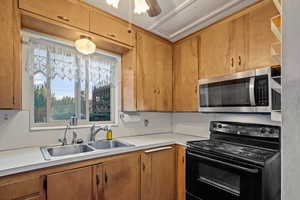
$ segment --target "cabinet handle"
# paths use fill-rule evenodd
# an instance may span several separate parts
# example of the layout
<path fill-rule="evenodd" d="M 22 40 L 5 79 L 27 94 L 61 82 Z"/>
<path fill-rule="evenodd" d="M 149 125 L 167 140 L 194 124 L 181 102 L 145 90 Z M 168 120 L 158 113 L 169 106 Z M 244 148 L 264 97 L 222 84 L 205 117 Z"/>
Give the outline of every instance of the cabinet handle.
<path fill-rule="evenodd" d="M 234 67 L 234 60 L 235 59 L 231 58 L 231 67 Z"/>
<path fill-rule="evenodd" d="M 162 151 L 174 148 L 170 146 L 166 146 L 168 147 L 164 147 L 152 149 L 144 151 L 146 153 L 150 153 Z"/>
<path fill-rule="evenodd" d="M 241 56 L 239 56 L 239 66 L 243 65 L 242 64 Z"/>
<path fill-rule="evenodd" d="M 108 177 L 106 171 L 105 174 L 105 179 L 104 177 L 105 181 L 105 183 L 106 185 L 108 181 Z"/>
<path fill-rule="evenodd" d="M 57 18 L 64 21 L 69 22 L 71 20 L 69 18 L 62 16 L 57 16 Z"/>
<path fill-rule="evenodd" d="M 160 89 L 158 88 L 157 90 L 157 94 L 160 94 Z"/>
<path fill-rule="evenodd" d="M 99 182 L 99 177 L 100 176 L 96 175 L 96 184 L 99 185 L 100 181 Z"/>
<path fill-rule="evenodd" d="M 142 170 L 145 171 L 146 165 L 145 167 L 145 163 L 143 163 L 142 166 Z"/>
<path fill-rule="evenodd" d="M 198 86 L 195 86 L 195 92 L 197 95 L 198 91 Z"/>
<path fill-rule="evenodd" d="M 113 34 L 108 34 L 108 36 L 115 38 L 117 36 Z"/>

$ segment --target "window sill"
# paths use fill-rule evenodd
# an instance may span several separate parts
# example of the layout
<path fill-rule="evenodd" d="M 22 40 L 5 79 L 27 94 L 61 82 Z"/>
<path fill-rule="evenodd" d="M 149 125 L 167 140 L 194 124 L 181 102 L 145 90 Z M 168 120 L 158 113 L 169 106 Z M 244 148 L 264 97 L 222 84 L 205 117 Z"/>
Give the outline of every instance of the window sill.
<path fill-rule="evenodd" d="M 30 127 L 30 131 L 34 132 L 39 131 L 57 130 L 63 130 L 67 127 L 65 126 L 43 126 L 45 127 L 39 126 L 40 127 L 36 126 L 38 127 Z M 91 128 L 94 124 L 85 124 L 87 125 L 83 125 L 71 126 L 70 128 L 82 129 L 85 128 Z M 119 125 L 116 123 L 110 123 L 104 124 L 105 123 L 101 124 L 95 124 L 96 128 L 97 127 L 104 126 L 116 127 Z"/>

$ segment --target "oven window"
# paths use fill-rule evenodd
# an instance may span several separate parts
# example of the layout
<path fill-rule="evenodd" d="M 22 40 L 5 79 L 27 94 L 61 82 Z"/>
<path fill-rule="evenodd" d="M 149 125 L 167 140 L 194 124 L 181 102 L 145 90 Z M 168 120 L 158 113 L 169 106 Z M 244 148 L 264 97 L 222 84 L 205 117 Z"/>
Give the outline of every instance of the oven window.
<path fill-rule="evenodd" d="M 203 183 L 211 186 L 225 191 L 233 194 L 238 195 L 240 194 L 240 177 L 238 174 L 232 173 L 229 171 L 224 170 L 213 166 L 202 163 L 198 163 L 198 176 L 197 180 Z"/>
<path fill-rule="evenodd" d="M 250 80 L 250 78 L 246 78 L 237 80 L 230 81 L 226 81 L 219 83 L 214 83 L 200 86 L 200 103 L 201 107 L 232 107 L 251 106 L 249 90 Z"/>

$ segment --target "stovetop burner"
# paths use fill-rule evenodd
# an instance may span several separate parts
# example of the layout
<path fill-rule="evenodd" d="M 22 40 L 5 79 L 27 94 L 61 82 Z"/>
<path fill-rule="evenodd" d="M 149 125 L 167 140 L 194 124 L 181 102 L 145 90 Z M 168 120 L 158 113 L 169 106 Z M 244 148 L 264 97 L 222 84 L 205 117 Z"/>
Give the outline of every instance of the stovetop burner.
<path fill-rule="evenodd" d="M 243 145 L 242 145 L 235 143 L 231 143 L 223 141 L 215 140 L 201 140 L 203 141 L 199 141 L 189 142 L 189 144 L 196 148 L 200 150 L 203 150 L 211 152 L 215 152 L 220 154 L 224 154 L 235 157 L 243 158 L 248 160 L 262 163 L 264 162 L 273 156 L 277 152 L 275 151 L 260 148 Z"/>

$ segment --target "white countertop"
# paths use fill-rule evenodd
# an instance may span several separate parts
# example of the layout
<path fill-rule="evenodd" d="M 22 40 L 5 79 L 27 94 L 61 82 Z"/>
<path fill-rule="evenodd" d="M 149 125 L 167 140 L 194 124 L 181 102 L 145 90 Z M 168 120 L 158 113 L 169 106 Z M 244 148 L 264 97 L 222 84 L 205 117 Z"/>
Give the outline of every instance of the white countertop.
<path fill-rule="evenodd" d="M 18 173 L 30 171 L 64 164 L 92 159 L 110 156 L 144 149 L 167 145 L 176 144 L 186 144 L 187 141 L 195 140 L 208 139 L 206 138 L 193 136 L 180 134 L 168 133 L 162 134 L 157 134 L 138 136 L 117 138 L 117 139 L 134 145 L 136 146 L 123 148 L 107 150 L 99 150 L 91 152 L 56 158 L 46 161 L 43 157 L 39 147 L 27 148 L 5 151 L 0 151 L 0 177 L 11 175 Z"/>

